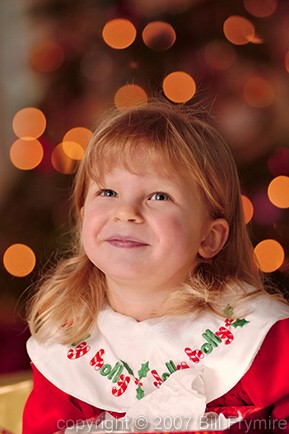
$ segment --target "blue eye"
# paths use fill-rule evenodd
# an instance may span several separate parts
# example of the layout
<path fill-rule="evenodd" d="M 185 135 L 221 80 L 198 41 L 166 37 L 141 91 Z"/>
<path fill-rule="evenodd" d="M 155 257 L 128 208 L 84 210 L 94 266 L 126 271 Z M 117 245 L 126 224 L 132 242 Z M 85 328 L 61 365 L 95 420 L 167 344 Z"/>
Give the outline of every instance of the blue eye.
<path fill-rule="evenodd" d="M 99 195 L 105 197 L 116 197 L 117 195 L 118 194 L 114 191 L 109 189 L 105 189 L 101 190 L 101 191 Z"/>
<path fill-rule="evenodd" d="M 168 194 L 161 192 L 157 192 L 153 194 L 150 198 L 150 200 L 161 201 L 165 201 L 170 200 L 170 196 Z"/>

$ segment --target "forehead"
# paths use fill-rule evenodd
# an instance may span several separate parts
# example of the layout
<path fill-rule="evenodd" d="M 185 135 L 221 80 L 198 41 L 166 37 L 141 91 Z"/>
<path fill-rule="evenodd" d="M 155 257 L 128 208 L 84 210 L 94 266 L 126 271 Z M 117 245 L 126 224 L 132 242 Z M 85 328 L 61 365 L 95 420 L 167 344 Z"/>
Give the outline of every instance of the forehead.
<path fill-rule="evenodd" d="M 195 183 L 189 177 L 182 174 L 173 173 L 172 170 L 160 170 L 155 165 L 147 166 L 140 163 L 129 167 L 122 165 L 111 166 L 110 170 L 103 171 L 101 175 L 90 179 L 90 184 L 96 183 L 98 185 L 108 187 L 107 183 L 112 182 L 117 185 L 122 183 L 127 184 L 131 183 L 139 186 L 144 185 L 153 187 L 151 188 L 172 187 L 182 189 L 186 186 L 191 189 Z"/>
<path fill-rule="evenodd" d="M 172 159 L 165 151 L 152 149 L 141 145 L 139 148 L 130 148 L 119 150 L 115 149 L 112 153 L 112 148 L 105 150 L 104 148 L 102 151 L 96 158 L 96 156 L 88 162 L 88 171 L 89 177 L 96 181 L 102 181 L 106 175 L 111 174 L 116 168 L 120 168 L 124 169 L 132 174 L 139 175 L 149 174 L 164 178 L 170 178 L 179 181 L 183 179 L 194 179 L 193 172 L 183 165 L 178 158 Z"/>

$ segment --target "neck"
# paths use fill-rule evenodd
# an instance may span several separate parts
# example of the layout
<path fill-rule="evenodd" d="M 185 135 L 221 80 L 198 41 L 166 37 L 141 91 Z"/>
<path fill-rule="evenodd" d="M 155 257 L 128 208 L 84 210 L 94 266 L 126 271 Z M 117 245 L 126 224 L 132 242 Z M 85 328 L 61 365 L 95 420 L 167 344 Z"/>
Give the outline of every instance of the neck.
<path fill-rule="evenodd" d="M 159 288 L 149 289 L 147 287 L 143 288 L 137 285 L 133 287 L 129 286 L 119 285 L 114 282 L 107 282 L 107 288 L 106 293 L 108 302 L 113 310 L 124 315 L 134 318 L 138 321 L 142 321 L 150 318 L 157 317 L 167 303 L 168 296 L 176 289 L 171 290 Z"/>

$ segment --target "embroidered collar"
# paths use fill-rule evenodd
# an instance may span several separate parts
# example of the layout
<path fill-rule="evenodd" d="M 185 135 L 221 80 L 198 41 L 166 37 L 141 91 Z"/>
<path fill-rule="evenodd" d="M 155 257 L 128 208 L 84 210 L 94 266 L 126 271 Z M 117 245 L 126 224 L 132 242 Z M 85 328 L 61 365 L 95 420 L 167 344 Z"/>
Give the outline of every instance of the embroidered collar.
<path fill-rule="evenodd" d="M 249 368 L 267 333 L 275 322 L 289 316 L 289 307 L 265 295 L 254 299 L 249 305 L 248 314 L 243 318 L 233 320 L 229 318 L 225 319 L 206 313 L 197 318 L 193 313 L 182 316 L 151 319 L 140 322 L 117 313 L 107 306 L 100 312 L 98 319 L 90 334 L 81 341 L 68 346 L 59 344 L 39 345 L 32 336 L 29 340 L 27 346 L 31 360 L 44 376 L 63 391 L 96 407 L 110 411 L 125 412 L 142 399 L 159 388 L 172 375 L 182 369 L 187 378 L 190 369 L 193 376 L 202 366 L 205 400 L 209 402 L 224 394 L 236 384 Z M 181 372 L 176 378 L 181 377 Z"/>

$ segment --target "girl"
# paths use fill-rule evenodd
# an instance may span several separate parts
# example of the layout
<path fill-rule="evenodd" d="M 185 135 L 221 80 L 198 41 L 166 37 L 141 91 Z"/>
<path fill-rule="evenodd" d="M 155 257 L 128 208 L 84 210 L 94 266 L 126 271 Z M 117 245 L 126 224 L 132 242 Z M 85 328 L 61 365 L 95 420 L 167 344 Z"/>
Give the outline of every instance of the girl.
<path fill-rule="evenodd" d="M 56 432 L 90 432 L 103 419 L 99 429 L 109 429 L 108 423 L 121 430 L 184 431 L 196 429 L 227 430 L 231 432 L 289 432 L 289 357 L 285 341 L 289 332 L 289 307 L 276 295 L 270 295 L 265 291 L 244 223 L 238 175 L 230 150 L 203 113 L 199 114 L 192 108 L 173 105 L 163 101 L 153 101 L 146 105 L 112 113 L 97 129 L 78 170 L 74 191 L 76 218 L 73 255 L 59 264 L 40 286 L 31 303 L 29 317 L 32 336 L 27 343 L 34 374 L 34 388 L 27 402 L 24 414 L 24 434 L 50 434 Z"/>

